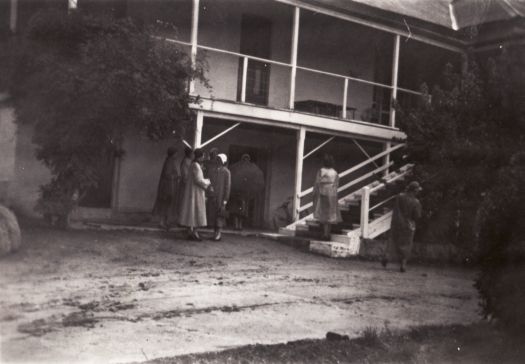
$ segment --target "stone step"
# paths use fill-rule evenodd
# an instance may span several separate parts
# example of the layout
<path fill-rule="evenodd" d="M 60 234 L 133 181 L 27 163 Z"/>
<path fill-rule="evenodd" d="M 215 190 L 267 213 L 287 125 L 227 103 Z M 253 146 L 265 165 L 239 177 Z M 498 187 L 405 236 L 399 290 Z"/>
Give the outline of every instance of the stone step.
<path fill-rule="evenodd" d="M 356 256 L 359 254 L 360 245 L 359 241 L 352 243 L 354 244 L 343 243 L 332 241 L 320 241 L 312 240 L 310 244 L 309 250 L 314 253 L 335 258 L 346 258 Z"/>

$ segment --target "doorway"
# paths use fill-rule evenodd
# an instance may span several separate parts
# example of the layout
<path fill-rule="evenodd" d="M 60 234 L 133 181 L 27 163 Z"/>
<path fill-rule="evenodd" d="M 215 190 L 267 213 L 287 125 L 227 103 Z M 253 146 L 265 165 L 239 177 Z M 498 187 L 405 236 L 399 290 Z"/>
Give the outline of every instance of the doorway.
<path fill-rule="evenodd" d="M 265 181 L 265 189 L 258 194 L 254 199 L 250 201 L 247 207 L 247 217 L 245 221 L 245 227 L 252 228 L 263 228 L 265 225 L 265 206 L 266 204 L 269 179 L 270 165 L 270 153 L 268 149 L 247 146 L 235 145 L 229 145 L 229 152 L 230 166 L 240 161 L 242 156 L 247 153 L 250 157 L 251 161 L 259 167 L 263 173 Z"/>
<path fill-rule="evenodd" d="M 241 23 L 240 53 L 251 56 L 267 59 L 271 58 L 271 45 L 272 25 L 269 19 L 259 16 L 243 14 Z M 264 105 L 268 104 L 271 64 L 264 62 L 249 59 L 246 78 L 246 90 L 245 101 L 249 103 Z M 238 86 L 237 97 L 239 102 L 241 98 L 243 63 L 243 58 L 239 58 Z"/>
<path fill-rule="evenodd" d="M 89 188 L 83 197 L 79 202 L 79 206 L 83 207 L 98 208 L 111 208 L 113 185 L 113 179 L 115 167 L 115 157 L 112 155 L 100 160 L 97 172 L 98 176 L 98 182 L 97 186 Z"/>

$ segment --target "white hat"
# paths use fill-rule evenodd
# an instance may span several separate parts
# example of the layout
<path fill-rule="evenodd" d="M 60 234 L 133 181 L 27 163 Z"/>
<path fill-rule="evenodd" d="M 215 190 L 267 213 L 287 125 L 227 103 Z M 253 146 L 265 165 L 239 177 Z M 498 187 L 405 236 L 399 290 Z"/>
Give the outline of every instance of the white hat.
<path fill-rule="evenodd" d="M 227 164 L 226 163 L 228 159 L 226 155 L 222 153 L 220 154 L 218 154 L 217 157 L 220 158 L 223 164 Z"/>

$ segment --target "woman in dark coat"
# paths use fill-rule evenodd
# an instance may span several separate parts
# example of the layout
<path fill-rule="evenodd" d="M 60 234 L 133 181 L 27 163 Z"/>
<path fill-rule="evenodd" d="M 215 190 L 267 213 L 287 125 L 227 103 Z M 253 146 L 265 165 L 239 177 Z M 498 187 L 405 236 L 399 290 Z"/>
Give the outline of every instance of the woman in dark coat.
<path fill-rule="evenodd" d="M 153 210 L 153 216 L 160 216 L 160 226 L 163 228 L 168 229 L 170 223 L 176 221 L 178 213 L 180 175 L 180 171 L 176 159 L 176 150 L 173 146 L 167 149 L 167 155 L 163 165 L 161 174 L 158 185 L 157 196 Z"/>
<path fill-rule="evenodd" d="M 181 205 L 180 216 L 179 221 L 180 225 L 188 227 L 189 231 L 189 238 L 198 241 L 202 240 L 199 235 L 197 228 L 206 226 L 207 223 L 206 218 L 205 193 L 210 186 L 210 181 L 204 177 L 201 165 L 203 161 L 203 151 L 197 148 L 194 152 L 194 159 L 191 165 L 188 179 L 186 183 Z"/>
<path fill-rule="evenodd" d="M 396 198 L 391 221 L 390 241 L 388 242 L 386 251 L 381 263 L 386 268 L 389 256 L 397 256 L 400 263 L 400 271 L 405 272 L 407 262 L 411 253 L 416 226 L 416 221 L 421 217 L 422 211 L 421 203 L 416 196 L 422 189 L 418 182 L 414 181 L 407 186 L 406 191 L 399 194 Z"/>
<path fill-rule="evenodd" d="M 230 197 L 231 183 L 231 176 L 230 172 L 226 166 L 227 160 L 227 156 L 224 154 L 220 154 L 216 157 L 218 166 L 209 177 L 212 184 L 212 191 L 209 196 L 207 208 L 208 216 L 210 217 L 209 224 L 213 225 L 215 233 L 212 240 L 217 241 L 221 241 L 221 229 L 225 226 L 226 214 L 226 206 Z"/>
<path fill-rule="evenodd" d="M 331 224 L 336 224 L 342 221 L 338 202 L 337 193 L 339 178 L 338 174 L 334 168 L 334 161 L 332 155 L 324 155 L 323 164 L 316 176 L 313 192 L 313 200 L 314 218 L 322 224 L 323 228 L 323 239 L 328 240 L 330 239 Z"/>

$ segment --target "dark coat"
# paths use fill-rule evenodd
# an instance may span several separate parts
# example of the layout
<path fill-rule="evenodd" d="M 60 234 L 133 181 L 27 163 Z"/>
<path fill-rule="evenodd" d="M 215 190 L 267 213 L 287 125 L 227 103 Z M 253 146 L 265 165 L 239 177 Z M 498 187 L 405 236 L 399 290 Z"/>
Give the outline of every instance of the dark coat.
<path fill-rule="evenodd" d="M 226 205 L 230 198 L 231 184 L 231 174 L 227 167 L 221 165 L 210 174 L 210 180 L 212 184 L 213 190 L 208 199 L 207 211 L 209 223 L 222 228 L 225 224 L 225 215 Z"/>
<path fill-rule="evenodd" d="M 405 193 L 400 193 L 396 198 L 392 216 L 391 229 L 391 245 L 390 252 L 396 252 L 401 259 L 408 259 L 410 255 L 413 243 L 414 236 L 416 228 L 416 221 L 421 217 L 422 211 L 421 203 L 419 201 L 415 196 Z"/>
<path fill-rule="evenodd" d="M 161 216 L 166 218 L 168 222 L 176 220 L 178 213 L 180 177 L 180 173 L 175 155 L 166 157 L 159 180 L 157 192 L 157 196 L 153 210 L 153 214 L 157 216 Z"/>

